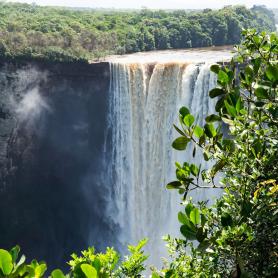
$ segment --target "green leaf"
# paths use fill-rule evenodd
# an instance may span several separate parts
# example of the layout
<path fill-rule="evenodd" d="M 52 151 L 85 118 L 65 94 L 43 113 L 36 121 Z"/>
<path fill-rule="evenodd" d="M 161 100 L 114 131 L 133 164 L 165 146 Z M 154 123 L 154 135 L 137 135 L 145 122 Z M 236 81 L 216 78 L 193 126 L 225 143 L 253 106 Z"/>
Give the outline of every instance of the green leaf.
<path fill-rule="evenodd" d="M 278 64 L 274 65 L 269 65 L 266 70 L 266 74 L 267 78 L 271 81 L 275 81 L 278 80 Z"/>
<path fill-rule="evenodd" d="M 184 194 L 186 190 L 182 188 L 181 187 L 178 191 L 179 194 Z"/>
<path fill-rule="evenodd" d="M 215 107 L 216 112 L 220 112 L 221 108 L 225 105 L 224 104 L 225 97 L 223 97 L 219 99 L 216 104 Z"/>
<path fill-rule="evenodd" d="M 54 269 L 56 270 L 52 271 L 51 276 L 53 278 L 65 278 L 65 276 L 61 270 L 59 269 Z"/>
<path fill-rule="evenodd" d="M 214 122 L 222 120 L 221 119 L 221 117 L 217 115 L 213 114 L 212 114 L 208 116 L 207 116 L 205 120 L 207 121 L 205 122 L 211 123 L 209 122 Z"/>
<path fill-rule="evenodd" d="M 220 66 L 217 64 L 213 64 L 215 65 L 211 65 L 210 70 L 215 73 L 218 74 L 220 69 Z"/>
<path fill-rule="evenodd" d="M 215 88 L 211 90 L 210 89 L 209 96 L 212 98 L 214 98 L 218 96 L 226 94 L 225 93 L 225 91 L 223 89 L 219 88 Z"/>
<path fill-rule="evenodd" d="M 199 210 L 198 208 L 194 208 L 190 213 L 190 219 L 194 225 L 196 225 L 200 224 L 201 219 Z"/>
<path fill-rule="evenodd" d="M 218 73 L 218 79 L 221 83 L 226 84 L 228 84 L 229 80 L 229 75 L 228 77 L 227 73 L 222 70 L 221 69 Z"/>
<path fill-rule="evenodd" d="M 198 125 L 197 124 L 194 128 L 194 135 L 198 138 L 200 138 L 203 134 L 204 132 L 202 128 Z"/>
<path fill-rule="evenodd" d="M 93 265 L 93 267 L 97 270 L 95 271 L 99 272 L 101 268 L 101 263 L 100 259 L 96 258 L 95 258 L 92 265 Z"/>
<path fill-rule="evenodd" d="M 191 114 L 190 113 L 189 109 L 185 107 L 181 107 L 179 111 L 179 112 L 183 119 L 187 114 Z"/>
<path fill-rule="evenodd" d="M 47 269 L 47 267 L 45 263 L 43 263 L 41 264 L 37 266 L 36 265 L 35 272 L 35 278 L 38 278 L 43 277 L 44 274 Z"/>
<path fill-rule="evenodd" d="M 231 105 L 225 100 L 224 103 L 226 108 L 229 115 L 233 117 L 236 117 L 237 113 L 236 109 L 235 107 Z"/>
<path fill-rule="evenodd" d="M 190 240 L 196 240 L 196 231 L 197 233 L 196 229 L 193 229 L 187 225 L 182 225 L 180 228 L 180 232 L 181 232 L 183 236 Z"/>
<path fill-rule="evenodd" d="M 188 217 L 190 217 L 190 215 L 191 211 L 195 208 L 193 204 L 192 203 L 188 203 L 186 207 L 185 206 L 185 211 Z"/>
<path fill-rule="evenodd" d="M 13 263 L 15 263 L 18 258 L 18 255 L 20 251 L 20 247 L 17 245 L 11 249 L 9 253 L 10 253 L 12 257 Z"/>
<path fill-rule="evenodd" d="M 261 87 L 259 87 L 254 91 L 256 92 L 254 92 L 257 97 L 261 99 L 266 99 L 268 98 L 268 94 L 267 90 Z"/>
<path fill-rule="evenodd" d="M 179 189 L 180 186 L 181 188 L 182 184 L 182 183 L 178 181 L 175 181 L 168 183 L 166 186 L 167 189 Z"/>
<path fill-rule="evenodd" d="M 83 264 L 79 267 L 81 267 L 81 269 L 86 276 L 88 278 L 97 278 L 97 273 L 96 269 L 92 266 L 88 264 Z"/>
<path fill-rule="evenodd" d="M 189 141 L 191 140 L 189 139 L 188 138 L 183 136 L 184 137 L 179 137 L 173 141 L 175 142 L 172 143 L 172 147 L 177 150 L 185 150 Z"/>
<path fill-rule="evenodd" d="M 0 271 L 1 269 L 4 275 L 9 275 L 11 272 L 13 268 L 13 260 L 11 254 L 7 251 L 3 249 L 0 249 Z"/>
<path fill-rule="evenodd" d="M 191 174 L 195 176 L 196 177 L 197 176 L 199 172 L 199 168 L 194 164 L 191 164 L 190 167 Z"/>
<path fill-rule="evenodd" d="M 194 120 L 195 120 L 193 115 L 189 114 L 185 116 L 183 120 L 184 124 L 188 127 L 191 127 L 194 122 Z"/>
<path fill-rule="evenodd" d="M 181 224 L 187 224 L 188 223 L 188 219 L 186 215 L 184 213 L 180 212 L 178 214 L 178 219 Z"/>
<path fill-rule="evenodd" d="M 180 135 L 185 136 L 185 133 L 179 128 L 174 124 L 175 125 L 173 125 L 176 130 Z"/>
<path fill-rule="evenodd" d="M 216 129 L 215 129 L 213 124 L 205 124 L 204 129 L 206 135 L 210 138 L 212 138 L 216 136 L 217 134 L 217 133 Z"/>

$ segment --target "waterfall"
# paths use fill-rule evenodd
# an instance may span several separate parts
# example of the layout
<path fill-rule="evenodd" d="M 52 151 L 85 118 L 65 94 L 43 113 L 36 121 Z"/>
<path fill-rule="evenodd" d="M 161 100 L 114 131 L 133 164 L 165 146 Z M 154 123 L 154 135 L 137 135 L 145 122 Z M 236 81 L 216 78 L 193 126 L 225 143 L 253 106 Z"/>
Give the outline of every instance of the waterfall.
<path fill-rule="evenodd" d="M 115 223 L 119 226 L 120 234 L 119 238 L 122 244 L 133 243 L 145 237 L 150 239 L 147 250 L 151 250 L 152 255 L 151 262 L 156 264 L 165 253 L 161 237 L 166 234 L 176 235 L 178 231 L 177 214 L 179 208 L 180 198 L 176 192 L 169 192 L 164 186 L 175 177 L 174 161 L 185 161 L 191 157 L 189 151 L 185 153 L 174 151 L 171 147 L 172 140 L 178 136 L 173 127 L 173 123 L 177 123 L 178 117 L 178 111 L 181 106 L 187 106 L 196 117 L 198 123 L 202 124 L 204 117 L 213 111 L 213 103 L 208 96 L 208 92 L 216 83 L 216 79 L 209 69 L 209 64 L 179 62 L 149 63 L 126 63 L 116 61 L 110 63 L 111 72 L 109 122 L 112 135 L 112 155 L 109 172 L 113 188 L 111 196 L 112 201 L 108 212 Z M 198 198 L 206 198 L 205 192 L 198 192 Z M 196 160 L 202 160 L 199 155 Z"/>

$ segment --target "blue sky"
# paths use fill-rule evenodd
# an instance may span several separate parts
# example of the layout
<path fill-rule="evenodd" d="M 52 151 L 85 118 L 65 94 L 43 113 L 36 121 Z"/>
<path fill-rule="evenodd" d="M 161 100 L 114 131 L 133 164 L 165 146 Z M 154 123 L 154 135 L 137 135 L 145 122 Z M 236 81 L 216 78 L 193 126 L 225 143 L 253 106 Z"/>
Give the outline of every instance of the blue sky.
<path fill-rule="evenodd" d="M 141 8 L 142 6 L 150 8 L 159 9 L 192 9 L 215 8 L 220 8 L 225 5 L 238 4 L 243 4 L 250 7 L 254 4 L 262 4 L 268 7 L 273 8 L 278 8 L 278 0 L 78 0 L 31 0 L 12 0 L 9 2 L 19 2 L 36 3 L 40 5 L 64 6 L 79 7 L 85 7 L 122 8 Z"/>

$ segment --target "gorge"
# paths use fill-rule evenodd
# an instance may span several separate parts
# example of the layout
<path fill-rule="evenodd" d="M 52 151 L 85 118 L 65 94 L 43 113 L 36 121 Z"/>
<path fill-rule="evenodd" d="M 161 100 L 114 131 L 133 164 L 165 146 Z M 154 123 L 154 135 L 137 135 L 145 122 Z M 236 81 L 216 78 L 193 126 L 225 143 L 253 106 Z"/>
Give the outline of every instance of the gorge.
<path fill-rule="evenodd" d="M 156 264 L 164 253 L 161 237 L 168 233 L 174 234 L 178 230 L 176 216 L 180 200 L 177 195 L 166 190 L 164 185 L 173 178 L 175 161 L 184 160 L 179 154 L 171 149 L 171 143 L 176 134 L 171 125 L 178 120 L 177 115 L 178 109 L 184 105 L 189 107 L 199 122 L 213 110 L 213 103 L 208 97 L 208 92 L 216 83 L 216 78 L 209 70 L 211 63 L 222 62 L 230 57 L 230 50 L 226 48 L 214 48 L 182 51 L 168 51 L 144 53 L 110 58 L 104 62 L 90 64 L 74 63 L 12 62 L 0 62 L 0 177 L 1 181 L 0 196 L 0 218 L 7 221 L 0 223 L 1 236 L 0 245 L 7 248 L 19 243 L 27 256 L 46 260 L 52 265 L 61 267 L 71 253 L 93 245 L 99 250 L 112 245 L 124 254 L 127 243 L 134 243 L 145 236 L 151 239 L 146 250 L 152 250 L 151 262 Z M 195 198 L 208 199 L 213 198 L 204 191 L 195 193 Z"/>

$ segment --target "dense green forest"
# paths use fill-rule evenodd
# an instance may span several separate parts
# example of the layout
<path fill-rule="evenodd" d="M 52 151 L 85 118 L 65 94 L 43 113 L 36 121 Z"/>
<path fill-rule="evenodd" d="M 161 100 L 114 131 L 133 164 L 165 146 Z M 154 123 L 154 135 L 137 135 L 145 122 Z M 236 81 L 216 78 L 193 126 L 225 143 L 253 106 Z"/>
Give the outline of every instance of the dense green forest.
<path fill-rule="evenodd" d="M 138 11 L 117 11 L 83 10 L 64 8 L 43 7 L 25 4 L 8 4 L 1 1 L 0 6 L 0 57 L 11 59 L 29 58 L 44 59 L 55 61 L 86 61 L 99 58 L 109 54 L 120 54 L 161 49 L 201 47 L 216 45 L 236 44 L 240 42 L 240 33 L 242 28 L 255 28 L 259 31 L 265 30 L 273 31 L 275 27 L 274 14 L 263 6 L 254 6 L 251 10 L 241 6 L 229 6 L 220 10 L 186 11 L 181 10 L 173 11 L 153 11 L 145 9 Z"/>

